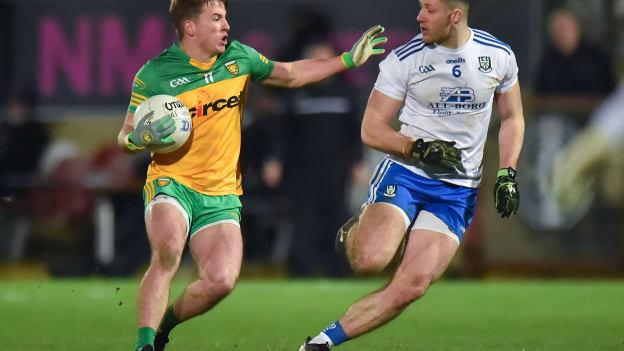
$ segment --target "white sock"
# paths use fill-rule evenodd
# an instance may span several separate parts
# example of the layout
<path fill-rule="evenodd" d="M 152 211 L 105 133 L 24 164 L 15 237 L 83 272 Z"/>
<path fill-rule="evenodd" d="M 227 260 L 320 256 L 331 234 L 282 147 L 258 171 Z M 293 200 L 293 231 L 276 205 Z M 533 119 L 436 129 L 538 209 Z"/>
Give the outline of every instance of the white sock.
<path fill-rule="evenodd" d="M 330 338 L 323 332 L 322 332 L 310 340 L 312 341 L 309 342 L 312 344 L 328 344 L 330 348 L 334 346 Z"/>

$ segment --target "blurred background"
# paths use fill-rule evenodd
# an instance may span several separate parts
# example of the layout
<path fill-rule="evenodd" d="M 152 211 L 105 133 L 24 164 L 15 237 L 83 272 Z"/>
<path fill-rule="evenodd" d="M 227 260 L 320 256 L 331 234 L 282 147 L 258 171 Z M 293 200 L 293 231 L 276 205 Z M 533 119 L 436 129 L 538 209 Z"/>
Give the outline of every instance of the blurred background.
<path fill-rule="evenodd" d="M 116 137 L 125 116 L 133 76 L 142 64 L 175 41 L 166 0 L 0 0 L 0 279 L 90 276 L 139 277 L 150 259 L 144 226 L 141 192 L 150 155 L 126 156 L 116 145 Z M 624 1 L 474 0 L 469 26 L 487 31 L 512 46 L 519 64 L 527 127 L 525 144 L 519 167 L 521 202 L 519 215 L 502 221 L 493 210 L 492 192 L 498 161 L 498 118 L 493 116 L 484 159 L 484 176 L 476 217 L 447 276 L 473 278 L 506 277 L 622 277 L 624 273 L 624 162 L 622 140 L 624 136 L 624 94 L 618 86 L 624 70 Z M 377 74 L 379 58 L 363 67 L 317 85 L 290 91 L 251 86 L 245 114 L 241 162 L 245 192 L 242 198 L 245 251 L 244 277 L 336 277 L 350 274 L 343 261 L 332 253 L 335 231 L 365 201 L 369 176 L 382 155 L 362 146 L 359 131 L 363 110 Z M 418 1 L 340 0 L 232 0 L 229 7 L 230 37 L 248 44 L 273 60 L 286 61 L 302 58 L 332 56 L 348 49 L 364 30 L 378 23 L 386 27 L 388 53 L 417 34 Z M 321 108 L 318 101 L 340 104 L 341 109 Z M 194 269 L 187 254 L 184 267 Z"/>

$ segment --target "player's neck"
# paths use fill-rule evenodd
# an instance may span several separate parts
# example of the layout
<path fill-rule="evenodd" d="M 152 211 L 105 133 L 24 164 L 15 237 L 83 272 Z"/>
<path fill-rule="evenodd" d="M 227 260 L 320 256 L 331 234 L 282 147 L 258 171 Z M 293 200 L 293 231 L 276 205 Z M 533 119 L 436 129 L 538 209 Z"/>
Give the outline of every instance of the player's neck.
<path fill-rule="evenodd" d="M 447 39 L 438 43 L 440 45 L 452 49 L 456 49 L 462 46 L 469 40 L 471 33 L 470 29 L 468 28 L 467 24 L 461 23 L 451 29 L 451 33 Z"/>
<path fill-rule="evenodd" d="M 183 40 L 179 44 L 180 48 L 193 60 L 201 63 L 207 63 L 212 61 L 217 54 L 218 53 L 213 53 L 207 52 L 196 45 L 192 42 Z"/>

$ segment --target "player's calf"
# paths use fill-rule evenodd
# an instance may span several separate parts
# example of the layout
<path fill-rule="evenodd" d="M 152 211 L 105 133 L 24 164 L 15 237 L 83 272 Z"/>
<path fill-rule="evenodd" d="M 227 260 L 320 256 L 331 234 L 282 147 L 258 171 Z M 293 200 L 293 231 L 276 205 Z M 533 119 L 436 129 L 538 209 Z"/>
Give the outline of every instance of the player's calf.
<path fill-rule="evenodd" d="M 407 281 L 403 280 L 399 281 L 395 280 L 385 289 L 385 293 L 388 294 L 387 301 L 390 301 L 391 307 L 398 310 L 402 310 L 416 300 L 424 296 L 433 281 L 433 276 L 419 276 Z"/>

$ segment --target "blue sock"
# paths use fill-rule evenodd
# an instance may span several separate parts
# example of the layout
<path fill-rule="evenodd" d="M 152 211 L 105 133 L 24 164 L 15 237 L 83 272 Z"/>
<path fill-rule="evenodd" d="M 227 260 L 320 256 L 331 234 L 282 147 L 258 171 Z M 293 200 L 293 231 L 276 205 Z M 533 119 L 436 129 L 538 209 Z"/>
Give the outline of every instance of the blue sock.
<path fill-rule="evenodd" d="M 327 335 L 332 342 L 334 346 L 336 346 L 349 340 L 350 339 L 345 333 L 339 321 L 337 321 L 333 324 L 332 324 L 323 330 L 323 333 Z"/>

